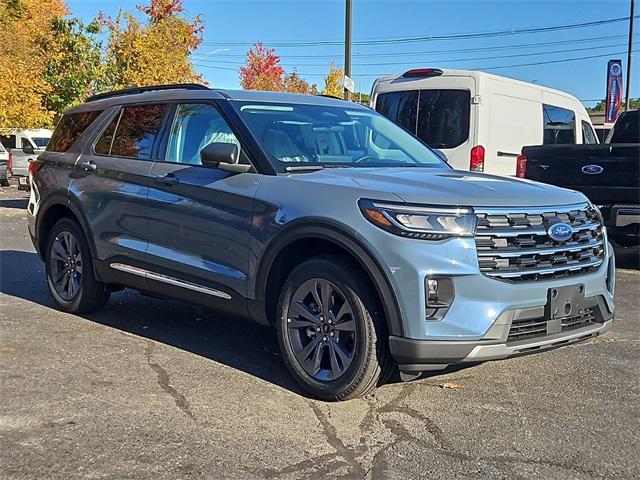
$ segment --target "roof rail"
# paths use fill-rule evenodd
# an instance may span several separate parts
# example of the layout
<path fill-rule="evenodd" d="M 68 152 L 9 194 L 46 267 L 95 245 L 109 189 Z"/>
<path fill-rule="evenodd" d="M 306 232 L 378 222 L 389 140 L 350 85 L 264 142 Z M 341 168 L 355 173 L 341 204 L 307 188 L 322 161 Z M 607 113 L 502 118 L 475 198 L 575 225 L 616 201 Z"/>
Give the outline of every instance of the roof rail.
<path fill-rule="evenodd" d="M 131 95 L 154 91 L 181 89 L 190 90 L 211 90 L 204 85 L 192 83 L 183 83 L 181 84 L 175 84 L 155 85 L 138 87 L 134 87 L 108 92 L 97 94 L 86 98 L 84 102 L 90 102 L 120 96 Z"/>

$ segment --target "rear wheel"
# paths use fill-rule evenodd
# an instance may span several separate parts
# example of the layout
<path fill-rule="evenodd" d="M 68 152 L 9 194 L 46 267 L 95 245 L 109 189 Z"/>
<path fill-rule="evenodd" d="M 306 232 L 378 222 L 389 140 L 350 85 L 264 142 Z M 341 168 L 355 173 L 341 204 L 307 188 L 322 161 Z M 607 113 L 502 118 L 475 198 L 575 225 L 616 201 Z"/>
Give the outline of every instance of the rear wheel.
<path fill-rule="evenodd" d="M 377 297 L 367 277 L 345 258 L 337 256 L 323 256 L 306 261 L 293 270 L 284 285 L 278 308 L 278 335 L 282 352 L 287 366 L 296 381 L 314 396 L 326 400 L 346 400 L 367 394 L 386 379 L 392 368 L 392 363 L 388 351 L 386 329 Z"/>
<path fill-rule="evenodd" d="M 51 294 L 58 305 L 64 310 L 71 313 L 87 313 L 103 306 L 110 296 L 110 291 L 106 285 L 97 281 L 94 275 L 90 250 L 82 230 L 76 222 L 69 218 L 63 218 L 56 223 L 50 233 L 45 254 L 47 283 Z"/>

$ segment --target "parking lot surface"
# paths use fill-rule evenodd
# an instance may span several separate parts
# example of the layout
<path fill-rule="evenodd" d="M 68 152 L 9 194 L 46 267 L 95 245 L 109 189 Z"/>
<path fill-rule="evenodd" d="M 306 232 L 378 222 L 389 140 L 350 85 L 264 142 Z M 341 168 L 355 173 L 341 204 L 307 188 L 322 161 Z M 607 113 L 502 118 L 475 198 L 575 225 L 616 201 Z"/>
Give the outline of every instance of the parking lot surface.
<path fill-rule="evenodd" d="M 394 380 L 367 398 L 340 403 L 325 403 L 308 399 L 289 377 L 280 358 L 274 333 L 270 329 L 174 301 L 151 299 L 129 290 L 114 294 L 104 310 L 81 318 L 55 310 L 45 284 L 43 268 L 28 238 L 24 194 L 13 187 L 0 189 L 0 479 L 45 479 L 314 478 L 410 479 L 415 478 L 637 478 L 640 470 L 640 271 L 620 268 L 617 279 L 617 313 L 613 331 L 590 341 L 536 355 L 445 371 L 408 384 Z"/>

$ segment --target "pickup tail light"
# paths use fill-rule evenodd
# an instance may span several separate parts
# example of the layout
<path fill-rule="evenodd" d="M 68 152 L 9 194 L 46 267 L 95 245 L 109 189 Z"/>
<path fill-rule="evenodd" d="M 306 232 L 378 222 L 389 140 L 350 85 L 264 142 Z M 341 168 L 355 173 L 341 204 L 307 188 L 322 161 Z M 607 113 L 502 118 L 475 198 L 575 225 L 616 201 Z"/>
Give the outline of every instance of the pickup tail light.
<path fill-rule="evenodd" d="M 9 176 L 13 176 L 12 167 L 12 161 L 13 159 L 11 151 L 9 151 L 8 156 L 7 171 Z"/>
<path fill-rule="evenodd" d="M 484 172 L 484 167 L 485 151 L 484 147 L 480 145 L 471 148 L 470 161 L 470 171 L 480 172 Z"/>
<path fill-rule="evenodd" d="M 34 160 L 29 163 L 28 168 L 28 173 L 29 177 L 33 177 L 42 167 L 44 164 L 43 162 L 36 160 Z"/>
<path fill-rule="evenodd" d="M 521 154 L 517 156 L 516 163 L 516 177 L 521 178 L 526 178 L 527 162 L 526 156 L 523 154 Z"/>

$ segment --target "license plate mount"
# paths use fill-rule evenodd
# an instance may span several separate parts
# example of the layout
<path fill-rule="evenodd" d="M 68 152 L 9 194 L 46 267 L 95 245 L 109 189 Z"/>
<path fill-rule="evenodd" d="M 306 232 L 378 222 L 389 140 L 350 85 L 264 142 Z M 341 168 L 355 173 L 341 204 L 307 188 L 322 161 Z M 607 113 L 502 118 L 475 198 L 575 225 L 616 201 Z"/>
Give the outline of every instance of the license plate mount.
<path fill-rule="evenodd" d="M 547 296 L 547 319 L 557 319 L 577 315 L 583 311 L 586 307 L 585 290 L 584 284 L 577 284 L 568 286 L 549 288 Z"/>

